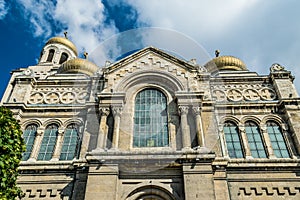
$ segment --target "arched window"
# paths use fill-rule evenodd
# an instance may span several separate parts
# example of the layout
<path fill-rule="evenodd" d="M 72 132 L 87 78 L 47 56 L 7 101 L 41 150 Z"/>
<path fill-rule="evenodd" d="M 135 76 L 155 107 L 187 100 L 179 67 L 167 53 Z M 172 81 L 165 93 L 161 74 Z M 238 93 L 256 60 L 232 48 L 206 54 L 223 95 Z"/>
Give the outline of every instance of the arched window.
<path fill-rule="evenodd" d="M 80 140 L 78 128 L 75 124 L 70 124 L 66 129 L 64 135 L 64 139 L 62 147 L 60 156 L 60 160 L 71 160 L 77 157 L 80 147 Z"/>
<path fill-rule="evenodd" d="M 229 157 L 234 158 L 243 158 L 244 156 L 239 133 L 237 125 L 232 122 L 225 122 L 223 129 L 225 136 L 226 143 L 229 156 Z"/>
<path fill-rule="evenodd" d="M 63 52 L 61 55 L 59 63 L 60 64 L 64 63 L 68 58 L 68 54 Z"/>
<path fill-rule="evenodd" d="M 54 56 L 55 50 L 54 49 L 50 49 L 48 55 L 48 56 L 46 61 L 48 62 L 52 62 Z"/>
<path fill-rule="evenodd" d="M 168 127 L 167 120 L 167 102 L 166 98 L 164 94 L 158 90 L 154 89 L 145 89 L 137 94 L 135 101 L 134 127 L 133 146 L 136 147 L 164 147 L 169 145 Z"/>
<path fill-rule="evenodd" d="M 262 139 L 261 135 L 260 130 L 257 124 L 251 121 L 249 121 L 245 123 L 245 129 L 249 145 L 251 154 L 253 158 L 266 158 L 266 153 L 264 145 Z"/>
<path fill-rule="evenodd" d="M 57 138 L 58 134 L 58 127 L 56 124 L 52 124 L 48 126 L 47 127 L 44 133 L 38 156 L 37 160 L 50 160 L 52 157 L 56 143 Z"/>
<path fill-rule="evenodd" d="M 31 153 L 34 143 L 37 131 L 37 125 L 33 124 L 29 125 L 28 125 L 23 133 L 23 136 L 26 147 L 26 151 L 23 154 L 22 160 L 28 160 L 31 154 Z"/>
<path fill-rule="evenodd" d="M 290 156 L 288 151 L 287 146 L 283 137 L 282 132 L 280 126 L 276 123 L 272 121 L 268 121 L 267 124 L 267 131 L 269 135 L 271 143 L 275 156 L 279 158 L 289 158 Z"/>

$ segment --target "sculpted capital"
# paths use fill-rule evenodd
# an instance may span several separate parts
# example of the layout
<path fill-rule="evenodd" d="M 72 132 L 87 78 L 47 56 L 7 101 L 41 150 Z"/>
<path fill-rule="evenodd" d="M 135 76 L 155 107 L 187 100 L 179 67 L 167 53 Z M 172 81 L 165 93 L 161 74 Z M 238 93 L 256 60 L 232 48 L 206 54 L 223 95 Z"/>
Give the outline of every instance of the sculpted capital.
<path fill-rule="evenodd" d="M 189 107 L 187 106 L 178 106 L 178 110 L 180 115 L 184 115 L 188 113 Z"/>
<path fill-rule="evenodd" d="M 109 107 L 99 107 L 99 111 L 101 116 L 108 116 L 110 112 L 110 111 Z"/>
<path fill-rule="evenodd" d="M 120 106 L 113 106 L 112 109 L 113 115 L 116 116 L 120 116 L 122 112 L 123 108 Z"/>

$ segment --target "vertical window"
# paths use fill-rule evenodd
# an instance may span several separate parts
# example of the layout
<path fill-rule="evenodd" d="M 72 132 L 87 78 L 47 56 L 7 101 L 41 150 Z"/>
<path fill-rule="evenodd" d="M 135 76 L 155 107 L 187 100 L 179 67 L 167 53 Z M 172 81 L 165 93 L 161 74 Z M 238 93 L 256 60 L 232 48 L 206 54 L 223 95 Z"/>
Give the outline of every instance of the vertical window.
<path fill-rule="evenodd" d="M 272 121 L 268 121 L 267 124 L 267 131 L 269 135 L 271 143 L 275 156 L 279 158 L 290 158 L 289 153 L 287 149 L 287 146 L 283 137 L 283 135 L 279 125 L 276 123 Z"/>
<path fill-rule="evenodd" d="M 245 123 L 245 129 L 248 141 L 250 148 L 251 154 L 253 158 L 266 158 L 266 153 L 262 139 L 260 131 L 258 125 L 253 122 L 250 121 Z"/>
<path fill-rule="evenodd" d="M 67 60 L 68 58 L 68 54 L 63 52 L 61 55 L 60 59 L 59 64 L 61 64 Z"/>
<path fill-rule="evenodd" d="M 58 127 L 56 124 L 52 124 L 48 126 L 47 127 L 44 133 L 41 146 L 40 145 L 40 149 L 37 160 L 50 160 L 52 157 L 56 143 L 58 132 Z"/>
<path fill-rule="evenodd" d="M 28 160 L 31 154 L 31 153 L 34 143 L 37 131 L 37 125 L 33 124 L 27 126 L 23 134 L 24 141 L 26 146 L 26 149 L 24 153 L 23 154 L 22 160 Z"/>
<path fill-rule="evenodd" d="M 134 127 L 133 146 L 136 147 L 164 147 L 169 145 L 168 127 L 167 120 L 167 102 L 166 98 L 164 94 L 158 90 L 154 89 L 145 89 L 137 94 L 135 101 Z"/>
<path fill-rule="evenodd" d="M 244 157 L 239 134 L 237 125 L 231 122 L 225 122 L 223 130 L 224 131 L 227 148 L 229 156 L 229 157 L 234 158 L 242 158 Z"/>
<path fill-rule="evenodd" d="M 55 50 L 54 49 L 50 49 L 48 55 L 48 56 L 46 61 L 48 62 L 52 62 L 54 56 Z"/>
<path fill-rule="evenodd" d="M 80 139 L 79 135 L 78 128 L 75 124 L 70 124 L 66 129 L 64 135 L 64 139 L 62 147 L 60 156 L 60 160 L 71 160 L 77 157 L 79 151 L 80 143 Z"/>

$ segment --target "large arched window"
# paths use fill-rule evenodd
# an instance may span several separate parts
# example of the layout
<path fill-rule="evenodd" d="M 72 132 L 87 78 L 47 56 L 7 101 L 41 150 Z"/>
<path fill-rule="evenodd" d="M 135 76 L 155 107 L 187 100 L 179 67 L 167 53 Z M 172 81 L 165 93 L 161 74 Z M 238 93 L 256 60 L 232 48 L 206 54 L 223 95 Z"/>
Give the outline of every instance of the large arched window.
<path fill-rule="evenodd" d="M 50 160 L 52 157 L 56 143 L 57 138 L 58 134 L 58 126 L 55 124 L 50 124 L 52 125 L 48 125 L 44 133 L 38 156 L 37 160 Z"/>
<path fill-rule="evenodd" d="M 244 157 L 240 137 L 238 130 L 238 128 L 236 124 L 232 122 L 225 122 L 223 129 L 225 136 L 226 143 L 229 156 L 229 157 L 234 158 L 242 158 Z"/>
<path fill-rule="evenodd" d="M 164 147 L 169 145 L 168 127 L 167 118 L 167 102 L 166 97 L 163 93 L 156 89 L 145 89 L 138 93 L 135 100 L 134 128 L 133 145 L 135 147 Z"/>
<path fill-rule="evenodd" d="M 260 130 L 257 124 L 251 121 L 249 121 L 245 123 L 245 129 L 249 145 L 250 149 L 251 155 L 253 158 L 267 158 L 265 148 L 263 143 L 261 135 Z"/>
<path fill-rule="evenodd" d="M 80 139 L 79 135 L 78 126 L 75 125 L 77 124 L 70 124 L 66 129 L 64 135 L 64 139 L 63 144 L 61 149 L 60 160 L 71 160 L 77 157 L 80 147 Z"/>
<path fill-rule="evenodd" d="M 271 143 L 275 156 L 279 158 L 288 158 L 290 157 L 289 154 L 287 147 L 287 146 L 283 137 L 281 129 L 279 125 L 273 121 L 268 121 L 267 124 L 267 131 L 269 135 Z"/>
<path fill-rule="evenodd" d="M 54 49 L 50 49 L 48 55 L 48 56 L 46 61 L 48 62 L 52 62 L 54 56 L 55 50 Z"/>
<path fill-rule="evenodd" d="M 26 147 L 26 151 L 23 154 L 22 160 L 28 160 L 31 154 L 31 153 L 34 143 L 37 131 L 37 125 L 33 124 L 29 125 L 28 125 L 23 133 L 23 136 Z"/>
<path fill-rule="evenodd" d="M 68 54 L 64 52 L 61 54 L 61 55 L 59 63 L 60 64 L 64 63 L 68 58 Z"/>

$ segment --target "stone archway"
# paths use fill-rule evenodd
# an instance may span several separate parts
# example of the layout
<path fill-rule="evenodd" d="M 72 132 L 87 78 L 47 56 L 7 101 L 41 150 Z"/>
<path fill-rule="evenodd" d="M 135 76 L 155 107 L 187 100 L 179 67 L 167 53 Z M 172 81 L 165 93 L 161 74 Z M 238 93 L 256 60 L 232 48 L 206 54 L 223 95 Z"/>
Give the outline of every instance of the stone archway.
<path fill-rule="evenodd" d="M 138 188 L 133 191 L 127 196 L 126 200 L 176 200 L 176 199 L 170 192 L 163 188 L 157 186 L 151 185 L 149 186 L 145 186 Z"/>

